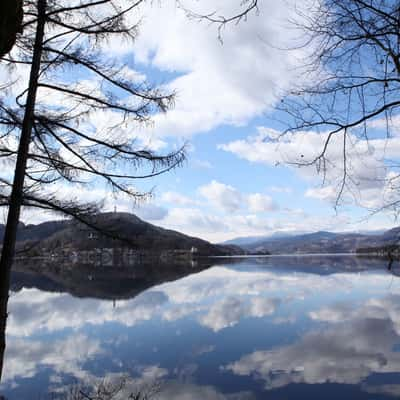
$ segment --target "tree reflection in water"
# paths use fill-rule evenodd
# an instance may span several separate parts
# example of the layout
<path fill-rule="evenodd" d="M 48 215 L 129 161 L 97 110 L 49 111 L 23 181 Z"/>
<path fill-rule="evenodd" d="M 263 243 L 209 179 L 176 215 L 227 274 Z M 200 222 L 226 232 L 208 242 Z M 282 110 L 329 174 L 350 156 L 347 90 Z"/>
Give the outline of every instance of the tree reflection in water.
<path fill-rule="evenodd" d="M 331 257 L 273 257 L 247 260 L 234 263 L 223 260 L 213 263 L 214 268 L 181 280 L 157 286 L 163 282 L 177 279 L 202 270 L 208 266 L 149 266 L 141 268 L 113 268 L 82 266 L 78 268 L 44 265 L 39 267 L 32 265 L 16 266 L 11 284 L 14 295 L 10 304 L 10 313 L 3 394 L 14 398 L 11 393 L 18 393 L 17 399 L 26 398 L 28 391 L 59 390 L 79 381 L 92 382 L 100 377 L 112 378 L 130 371 L 130 390 L 115 398 L 119 400 L 142 394 L 138 389 L 141 378 L 162 379 L 165 383 L 157 398 L 223 399 L 250 398 L 284 398 L 295 384 L 301 384 L 297 390 L 329 390 L 324 385 L 335 385 L 336 394 L 346 397 L 350 386 L 362 398 L 369 398 L 367 394 L 381 390 L 383 396 L 399 388 L 387 387 L 392 376 L 400 372 L 400 326 L 397 317 L 400 306 L 400 292 L 394 286 L 392 294 L 388 293 L 391 277 L 384 269 L 396 274 L 399 268 L 396 262 L 389 264 L 384 260 Z M 95 387 L 83 384 L 63 393 L 63 400 L 103 399 L 96 394 Z M 112 299 L 118 300 L 116 309 L 112 309 Z M 380 378 L 376 385 L 367 380 Z M 244 397 L 233 397 L 239 393 Z"/>
<path fill-rule="evenodd" d="M 139 265 L 126 265 L 117 259 L 117 266 L 87 265 L 81 265 L 66 263 L 56 263 L 52 260 L 19 260 L 14 264 L 10 287 L 3 287 L 0 297 L 6 303 L 0 304 L 0 309 L 7 310 L 7 301 L 10 289 L 14 291 L 32 287 L 51 292 L 65 292 L 80 298 L 89 298 L 109 300 L 132 299 L 147 289 L 158 284 L 176 280 L 193 273 L 199 272 L 210 267 L 210 261 L 192 262 L 183 261 L 179 263 L 143 263 Z M 0 384 L 3 374 L 3 366 L 6 347 L 6 331 L 7 315 L 0 320 Z M 129 397 L 127 398 L 148 399 L 148 394 L 142 394 L 138 397 Z M 97 387 L 104 390 L 104 382 Z M 93 397 L 99 400 L 104 400 L 99 397 Z"/>
<path fill-rule="evenodd" d="M 161 384 L 157 382 L 144 385 L 140 385 L 134 380 L 128 376 L 121 376 L 123 377 L 106 378 L 99 380 L 92 384 L 83 384 L 71 386 L 63 394 L 54 394 L 54 399 L 61 400 L 135 400 L 150 400 L 154 398 L 160 390 Z"/>

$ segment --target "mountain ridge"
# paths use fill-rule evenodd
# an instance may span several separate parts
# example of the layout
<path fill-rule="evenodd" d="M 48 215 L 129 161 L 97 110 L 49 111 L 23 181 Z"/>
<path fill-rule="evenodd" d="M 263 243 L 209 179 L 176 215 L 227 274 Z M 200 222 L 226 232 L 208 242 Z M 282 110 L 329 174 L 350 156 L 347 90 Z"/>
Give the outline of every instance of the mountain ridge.
<path fill-rule="evenodd" d="M 157 253 L 169 251 L 195 252 L 198 256 L 219 255 L 236 255 L 245 253 L 242 249 L 236 246 L 226 246 L 214 244 L 202 239 L 186 235 L 177 231 L 162 228 L 142 220 L 133 213 L 102 213 L 95 216 L 91 219 L 91 223 L 98 228 L 96 230 L 74 220 L 49 221 L 38 224 L 20 224 L 17 236 L 17 251 L 28 247 L 27 255 L 39 255 L 63 249 L 74 251 L 93 251 L 97 249 L 128 247 L 132 249 Z M 0 225 L 0 241 L 4 234 L 4 225 Z"/>
<path fill-rule="evenodd" d="M 267 251 L 273 254 L 299 254 L 322 253 L 356 253 L 359 248 L 376 248 L 388 246 L 397 246 L 400 242 L 400 227 L 396 227 L 379 234 L 363 234 L 355 232 L 339 233 L 321 231 L 280 238 L 269 238 L 251 243 L 242 247 L 246 251 L 250 253 L 255 252 Z"/>

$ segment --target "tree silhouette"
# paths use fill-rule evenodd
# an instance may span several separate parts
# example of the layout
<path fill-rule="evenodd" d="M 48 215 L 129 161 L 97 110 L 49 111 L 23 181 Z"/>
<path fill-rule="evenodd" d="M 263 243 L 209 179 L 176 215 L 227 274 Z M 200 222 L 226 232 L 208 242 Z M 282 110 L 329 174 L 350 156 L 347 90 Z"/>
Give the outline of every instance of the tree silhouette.
<path fill-rule="evenodd" d="M 0 58 L 6 54 L 11 50 L 14 45 L 16 41 L 16 37 L 18 33 L 22 33 L 22 25 L 23 15 L 22 0 L 3 0 L 0 5 Z"/>
<path fill-rule="evenodd" d="M 125 3 L 121 0 L 80 0 L 67 2 L 56 0 L 24 0 L 24 34 L 18 37 L 14 51 L 1 59 L 2 66 L 10 70 L 10 80 L 0 94 L 0 160 L 15 166 L 13 175 L 5 170 L 0 178 L 0 203 L 9 207 L 0 263 L 0 328 L 3 332 L 6 323 L 9 282 L 21 207 L 34 207 L 61 213 L 94 227 L 92 216 L 101 209 L 101 201 L 84 202 L 79 195 L 62 196 L 56 188 L 63 185 L 76 193 L 84 186 L 91 187 L 106 184 L 112 192 L 124 194 L 135 201 L 149 195 L 138 190 L 134 184 L 138 181 L 162 174 L 181 164 L 185 158 L 185 148 L 181 147 L 166 154 L 158 154 L 147 145 L 140 145 L 137 132 L 139 128 L 149 124 L 154 113 L 165 112 L 173 105 L 174 94 L 151 85 L 142 77 L 111 57 L 105 49 L 105 44 L 113 40 L 132 42 L 138 34 L 138 24 L 130 24 L 131 17 L 144 0 Z M 29 82 L 13 81 L 13 72 L 16 68 L 29 73 Z M 0 352 L 6 344 L 1 340 Z"/>
<path fill-rule="evenodd" d="M 392 138 L 400 103 L 400 2 L 392 0 L 317 0 L 311 8 L 299 13 L 299 18 L 295 24 L 301 33 L 301 45 L 312 51 L 304 66 L 305 76 L 312 78 L 294 88 L 290 94 L 280 104 L 278 109 L 284 111 L 285 122 L 289 121 L 288 126 L 282 133 L 315 132 L 324 134 L 324 143 L 313 158 L 309 159 L 301 155 L 295 163 L 301 166 L 316 165 L 318 170 L 324 173 L 331 167 L 328 152 L 334 148 L 340 147 L 341 156 L 335 161 L 340 164 L 341 177 L 336 187 L 337 191 L 336 206 L 344 194 L 351 192 L 356 195 L 361 182 L 351 174 L 351 164 L 357 156 L 352 147 L 356 141 L 361 141 L 367 150 L 373 152 L 373 148 L 369 146 L 369 140 L 378 137 L 371 131 L 377 122 L 384 127 L 385 135 L 379 135 L 383 140 Z M 392 160 L 384 166 L 393 173 L 388 177 L 382 177 L 381 185 L 388 185 L 391 195 L 381 208 L 372 211 L 376 212 L 384 208 L 397 209 L 400 201 L 394 194 L 399 188 L 398 162 Z M 371 177 L 371 181 L 377 178 Z"/>

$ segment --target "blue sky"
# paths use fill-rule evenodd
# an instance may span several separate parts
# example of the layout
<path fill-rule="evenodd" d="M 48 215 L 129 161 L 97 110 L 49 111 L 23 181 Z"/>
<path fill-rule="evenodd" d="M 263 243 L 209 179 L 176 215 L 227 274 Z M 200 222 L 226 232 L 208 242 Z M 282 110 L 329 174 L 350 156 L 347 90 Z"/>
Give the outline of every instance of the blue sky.
<path fill-rule="evenodd" d="M 366 187 L 354 199 L 346 194 L 339 209 L 334 209 L 341 168 L 328 174 L 328 182 L 322 187 L 322 180 L 313 167 L 301 170 L 285 164 L 303 153 L 310 157 L 321 148 L 322 138 L 301 133 L 286 140 L 281 144 L 267 144 L 273 128 L 279 133 L 274 107 L 281 97 L 300 77 L 302 61 L 307 54 L 308 49 L 286 52 L 276 48 L 290 46 L 297 34 L 288 24 L 294 2 L 262 2 L 259 15 L 252 14 L 247 21 L 227 27 L 223 32 L 223 45 L 217 40 L 217 26 L 187 20 L 182 12 L 171 2 L 147 11 L 146 21 L 157 21 L 148 27 L 145 22 L 134 50 L 132 68 L 138 65 L 144 74 L 177 90 L 178 95 L 175 109 L 164 117 L 157 117 L 151 134 L 168 145 L 188 140 L 190 147 L 187 165 L 150 183 L 155 185 L 154 200 L 135 211 L 141 216 L 155 223 L 214 241 L 245 235 L 264 235 L 279 231 L 300 231 L 331 230 L 340 231 L 389 228 L 396 224 L 392 213 L 382 213 L 372 217 L 368 210 L 381 206 L 377 193 L 382 193 L 382 186 Z M 189 2 L 187 7 L 200 7 L 202 12 L 217 10 L 230 16 L 238 6 L 228 1 Z M 354 163 L 354 176 L 360 175 L 361 171 L 372 177 L 384 167 L 375 161 L 381 154 L 370 160 L 364 153 L 358 166 Z M 340 150 L 340 143 L 333 144 L 339 149 L 332 152 L 333 163 L 340 161 L 335 152 Z M 381 138 L 381 131 L 375 129 L 377 139 Z M 365 144 L 356 142 L 355 148 Z"/>
<path fill-rule="evenodd" d="M 278 231 L 305 231 L 328 230 L 337 231 L 386 229 L 397 224 L 392 213 L 386 212 L 371 216 L 370 209 L 378 208 L 394 198 L 395 192 L 386 183 L 392 172 L 386 165 L 386 160 L 400 158 L 400 141 L 394 117 L 392 139 L 384 138 L 382 121 L 376 120 L 370 126 L 374 139 L 370 144 L 353 136 L 350 171 L 354 179 L 355 198 L 346 192 L 338 209 L 334 210 L 342 170 L 340 140 L 334 140 L 328 155 L 332 163 L 324 186 L 314 167 L 299 169 L 287 163 L 298 160 L 301 154 L 310 159 L 318 153 L 324 140 L 324 133 L 306 132 L 285 136 L 279 143 L 273 140 L 281 131 L 275 120 L 274 107 L 291 87 L 302 79 L 301 66 L 310 49 L 283 51 L 277 48 L 290 47 L 299 35 L 287 21 L 293 14 L 295 0 L 277 2 L 261 1 L 259 12 L 251 14 L 247 20 L 228 26 L 222 31 L 223 43 L 218 40 L 218 26 L 190 20 L 174 0 L 167 0 L 159 4 L 146 4 L 130 16 L 133 22 L 141 20 L 140 33 L 134 44 L 112 39 L 104 49 L 105 53 L 124 64 L 132 79 L 149 80 L 177 92 L 175 108 L 164 115 L 154 115 L 153 124 L 144 128 L 128 127 L 141 144 L 162 152 L 188 142 L 188 160 L 181 168 L 146 182 L 136 182 L 139 190 L 153 189 L 154 196 L 147 203 L 137 206 L 129 199 L 112 197 L 105 188 L 94 185 L 91 189 L 60 187 L 59 192 L 89 199 L 106 198 L 105 209 L 135 212 L 149 222 L 217 242 L 240 236 L 268 235 Z M 185 7 L 206 14 L 216 10 L 219 14 L 230 15 L 240 8 L 240 3 L 227 0 L 184 0 Z M 52 217 L 38 212 L 24 212 L 25 222 L 36 222 Z M 99 127 L 114 118 L 110 112 L 92 118 L 91 123 Z M 97 85 L 89 76 L 65 76 L 66 81 L 79 78 L 83 84 Z M 307 8 L 307 0 L 296 4 Z M 46 93 L 39 93 L 39 98 L 45 99 Z M 6 73 L 0 70 L 0 79 Z"/>

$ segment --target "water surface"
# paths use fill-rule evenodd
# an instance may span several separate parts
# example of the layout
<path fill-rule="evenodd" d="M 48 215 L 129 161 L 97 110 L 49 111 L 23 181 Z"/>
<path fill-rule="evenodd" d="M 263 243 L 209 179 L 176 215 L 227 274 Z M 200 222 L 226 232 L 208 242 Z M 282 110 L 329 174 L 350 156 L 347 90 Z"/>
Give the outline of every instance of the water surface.
<path fill-rule="evenodd" d="M 389 272 L 385 261 L 350 257 L 272 257 L 229 261 L 217 260 L 208 268 L 170 268 L 158 273 L 156 268 L 144 269 L 143 273 L 102 268 L 62 271 L 54 269 L 41 274 L 19 270 L 14 273 L 10 303 L 4 371 L 0 391 L 7 399 L 50 398 L 60 396 L 73 385 L 89 385 L 101 378 L 112 379 L 129 375 L 135 387 L 159 385 L 159 399 L 317 399 L 391 399 L 400 396 L 400 281 L 396 274 L 400 266 L 395 264 Z"/>

